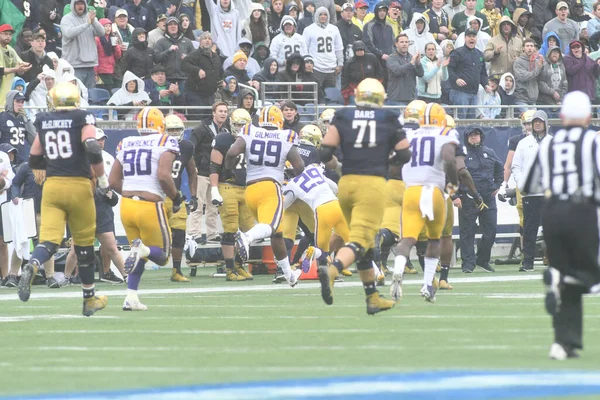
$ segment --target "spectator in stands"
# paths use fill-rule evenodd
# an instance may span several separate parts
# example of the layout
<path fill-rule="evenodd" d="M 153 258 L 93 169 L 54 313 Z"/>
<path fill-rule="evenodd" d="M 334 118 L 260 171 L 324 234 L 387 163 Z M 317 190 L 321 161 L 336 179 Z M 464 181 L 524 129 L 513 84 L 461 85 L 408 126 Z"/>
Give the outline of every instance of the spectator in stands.
<path fill-rule="evenodd" d="M 33 34 L 32 30 L 29 28 L 23 28 L 19 34 L 18 33 L 17 38 L 14 49 L 22 59 L 22 55 L 31 48 L 31 45 Z"/>
<path fill-rule="evenodd" d="M 432 0 L 430 8 L 423 13 L 423 15 L 426 19 L 429 27 L 429 31 L 433 36 L 435 40 L 439 43 L 446 39 L 451 39 L 456 40 L 457 35 L 451 32 L 451 19 L 447 12 L 443 8 L 444 4 L 444 0 Z"/>
<path fill-rule="evenodd" d="M 256 97 L 255 96 L 255 92 L 248 89 L 243 89 L 240 93 L 239 101 L 237 106 L 246 110 L 250 115 L 252 117 L 253 123 L 258 124 L 258 119 L 257 109 L 255 106 Z"/>
<path fill-rule="evenodd" d="M 298 20 L 297 29 L 298 34 L 302 35 L 305 28 L 313 23 L 313 16 L 315 9 L 314 0 L 307 0 L 303 2 L 303 17 Z"/>
<path fill-rule="evenodd" d="M 182 63 L 188 55 L 194 51 L 194 47 L 191 41 L 183 36 L 180 31 L 179 20 L 175 17 L 168 17 L 166 22 L 167 26 L 167 31 L 162 39 L 158 41 L 154 49 L 154 62 L 162 64 L 165 67 L 167 79 L 172 82 L 178 82 L 180 90 L 186 94 L 185 85 L 185 81 L 187 76 L 182 69 Z"/>
<path fill-rule="evenodd" d="M 572 3 L 572 8 L 570 18 L 577 23 L 581 30 L 584 23 L 592 19 L 592 15 L 584 11 L 584 6 L 581 0 L 574 0 Z"/>
<path fill-rule="evenodd" d="M 261 84 L 264 82 L 273 83 L 279 82 L 278 76 L 279 68 L 279 64 L 275 58 L 270 58 L 265 61 L 263 69 L 258 73 L 254 75 L 253 80 L 259 84 L 255 88 L 260 91 Z M 281 91 L 288 88 L 271 85 L 266 85 L 264 89 L 265 95 L 267 98 L 274 99 L 280 99 L 282 96 Z"/>
<path fill-rule="evenodd" d="M 533 34 L 531 30 L 529 29 L 530 25 L 530 21 L 533 15 L 527 10 L 523 8 L 517 8 L 514 13 L 512 19 L 515 24 L 517 28 L 517 35 L 522 41 L 527 38 L 531 38 Z"/>
<path fill-rule="evenodd" d="M 553 47 L 557 47 L 561 48 L 561 45 L 560 40 L 558 36 L 555 32 L 551 31 L 545 35 L 545 36 L 541 46 L 539 52 L 542 56 L 546 56 L 549 49 Z"/>
<path fill-rule="evenodd" d="M 107 6 L 106 0 L 87 0 L 87 7 L 89 11 L 94 11 L 98 19 L 105 18 L 105 10 Z M 72 0 L 63 0 L 62 2 L 65 4 L 63 10 L 63 17 L 71 13 L 73 4 Z M 119 2 L 124 2 L 127 0 L 116 0 Z"/>
<path fill-rule="evenodd" d="M 336 24 L 340 33 L 342 40 L 344 51 L 344 64 L 353 54 L 352 44 L 356 41 L 362 39 L 362 30 L 352 23 L 352 18 L 354 14 L 354 6 L 350 3 L 344 3 L 342 7 L 341 18 Z"/>
<path fill-rule="evenodd" d="M 78 87 L 80 94 L 80 107 L 84 108 L 89 105 L 88 100 L 88 88 L 84 85 L 82 81 L 73 74 L 73 68 L 65 59 L 60 59 L 57 66 L 55 70 L 57 82 L 70 82 L 74 84 Z"/>
<path fill-rule="evenodd" d="M 502 15 L 497 8 L 494 0 L 484 0 L 484 9 L 481 10 L 481 13 L 486 16 L 490 27 L 490 32 L 488 32 L 492 37 L 497 35 L 500 33 L 499 29 L 499 25 Z"/>
<path fill-rule="evenodd" d="M 513 21 L 508 16 L 503 16 L 500 21 L 499 26 L 500 33 L 494 36 L 487 44 L 483 53 L 485 61 L 490 63 L 489 70 L 491 75 L 502 75 L 508 72 L 512 73 L 515 59 L 520 56 L 522 49 L 522 43 L 521 39 L 517 37 L 517 28 Z"/>
<path fill-rule="evenodd" d="M 419 96 L 418 98 L 428 103 L 433 102 L 439 102 L 442 95 L 442 82 L 448 80 L 448 71 L 447 67 L 450 61 L 449 57 L 445 59 L 438 58 L 436 54 L 438 49 L 437 43 L 433 41 L 425 45 L 425 55 L 420 61 L 424 72 L 422 77 L 417 78 L 418 83 L 417 88 Z"/>
<path fill-rule="evenodd" d="M 352 19 L 353 23 L 363 31 L 364 31 L 364 25 L 369 21 L 365 19 L 368 12 L 368 5 L 365 0 L 358 0 L 355 4 L 355 15 Z M 306 1 L 304 4 L 306 9 Z M 305 18 L 306 16 L 306 10 L 305 12 Z M 308 0 L 311 1 L 313 0 Z"/>
<path fill-rule="evenodd" d="M 277 79 L 280 82 L 301 82 L 301 76 L 304 71 L 304 67 L 303 58 L 299 53 L 293 53 L 285 60 L 285 68 L 280 68 Z M 295 90 L 293 86 L 291 90 Z"/>
<path fill-rule="evenodd" d="M 187 15 L 190 19 L 190 26 L 192 30 L 202 30 L 202 22 L 200 19 L 202 13 L 200 0 L 185 0 L 181 1 L 179 11 L 180 15 Z"/>
<path fill-rule="evenodd" d="M 517 78 L 515 92 L 515 105 L 535 105 L 539 94 L 538 83 L 538 77 L 542 70 L 544 63 L 544 58 L 540 55 L 536 53 L 535 43 L 532 39 L 526 38 L 523 43 L 523 52 L 519 58 L 515 61 L 513 69 L 514 73 Z M 521 112 L 527 111 L 530 107 L 519 107 Z"/>
<path fill-rule="evenodd" d="M 117 110 L 119 117 L 125 117 L 125 120 L 135 120 L 139 112 L 139 108 L 147 105 L 151 103 L 151 100 L 145 90 L 144 81 L 129 71 L 126 71 L 124 75 L 121 88 L 114 93 L 108 101 L 106 105 L 134 107 L 136 108 L 121 110 L 122 109 Z"/>
<path fill-rule="evenodd" d="M 246 71 L 248 72 L 248 76 L 252 79 L 252 78 L 256 73 L 260 72 L 262 68 L 256 60 L 250 56 L 253 49 L 253 46 L 250 40 L 246 38 L 241 38 L 238 44 L 238 51 L 242 51 L 246 56 L 248 58 L 246 66 Z M 226 58 L 223 63 L 223 69 L 227 69 L 233 62 L 234 53 L 229 57 Z"/>
<path fill-rule="evenodd" d="M 450 54 L 450 63 L 448 64 L 449 80 L 451 84 L 450 98 L 453 104 L 458 105 L 476 105 L 479 85 L 485 86 L 488 82 L 488 78 L 482 52 L 475 48 L 477 37 L 477 32 L 469 29 L 465 33 L 465 46 L 457 48 Z M 458 111 L 458 118 L 476 118 L 476 113 L 474 108 L 460 108 Z"/>
<path fill-rule="evenodd" d="M 450 20 L 451 28 L 452 26 L 452 21 L 455 15 L 463 12 L 466 8 L 466 6 L 464 5 L 462 0 L 449 0 L 446 5 L 445 4 L 442 8 L 447 14 Z M 452 34 L 457 35 L 457 34 L 452 28 L 451 30 Z"/>
<path fill-rule="evenodd" d="M 46 39 L 42 34 L 37 33 L 32 36 L 31 48 L 23 53 L 21 56 L 22 61 L 31 64 L 31 68 L 21 76 L 28 83 L 37 77 L 42 71 L 44 65 L 46 65 L 50 68 L 53 68 L 52 60 L 48 57 L 45 51 Z"/>
<path fill-rule="evenodd" d="M 284 15 L 284 8 L 282 0 L 271 0 L 270 11 L 268 14 L 268 29 L 271 42 L 274 37 L 278 35 L 281 31 L 281 22 Z"/>
<path fill-rule="evenodd" d="M 409 41 L 409 53 L 414 54 L 418 53 L 421 54 L 425 54 L 425 46 L 429 43 L 435 43 L 436 47 L 436 51 L 438 58 L 442 58 L 442 53 L 433 36 L 429 31 L 427 19 L 420 13 L 414 13 L 413 18 L 410 24 L 410 28 L 404 31 L 408 35 Z"/>
<path fill-rule="evenodd" d="M 480 29 L 482 21 L 476 17 L 468 17 L 467 23 L 470 29 L 477 31 L 477 35 L 476 48 L 483 53 L 488 43 L 491 39 L 490 35 Z M 458 37 L 455 43 L 456 48 L 464 46 L 464 31 Z"/>
<path fill-rule="evenodd" d="M 579 40 L 573 40 L 569 45 L 569 54 L 565 55 L 563 59 L 564 65 L 566 71 L 568 83 L 568 92 L 579 90 L 587 94 L 592 101 L 596 99 L 596 81 L 600 75 L 600 61 L 593 61 L 588 55 L 584 53 L 584 48 L 583 43 Z"/>
<path fill-rule="evenodd" d="M 13 77 L 14 79 L 15 74 L 24 75 L 32 66 L 22 61 L 16 52 L 9 44 L 12 40 L 12 35 L 14 30 L 10 24 L 4 24 L 0 26 L 0 108 L 3 107 L 6 99 L 6 95 L 11 88 Z"/>
<path fill-rule="evenodd" d="M 554 17 L 553 6 L 556 0 L 537 0 L 531 2 L 531 10 L 526 10 L 531 12 L 536 17 L 533 20 L 534 28 L 541 33 L 543 31 L 544 25 Z M 519 25 L 515 19 L 513 17 L 513 21 Z M 513 11 L 513 16 L 518 10 Z M 543 34 L 539 37 L 543 38 L 545 36 Z"/>
<path fill-rule="evenodd" d="M 235 76 L 239 83 L 246 85 L 259 86 L 255 81 L 252 81 L 247 72 L 246 67 L 248 58 L 244 52 L 239 51 L 234 54 L 233 60 L 233 64 L 224 70 L 224 75 L 227 76 L 231 75 Z"/>
<path fill-rule="evenodd" d="M 244 15 L 240 15 L 240 11 L 232 6 L 231 0 L 207 0 L 206 4 L 211 20 L 211 33 L 214 42 L 225 57 L 228 57 L 237 51 L 237 45 L 242 37 L 242 19 L 248 17 Z"/>
<path fill-rule="evenodd" d="M 202 121 L 198 127 L 194 128 L 191 133 L 190 140 L 195 146 L 195 151 L 194 158 L 198 171 L 198 182 L 197 187 L 198 209 L 190 214 L 189 221 L 190 228 L 188 232 L 197 242 L 202 241 L 202 224 L 203 214 L 205 214 L 206 238 L 209 240 L 217 239 L 218 235 L 217 224 L 218 212 L 216 207 L 212 204 L 209 178 L 210 168 L 210 156 L 215 138 L 220 133 L 228 133 L 224 126 L 228 116 L 228 104 L 221 102 L 217 102 L 212 107 L 212 116 Z M 202 212 L 204 207 L 206 208 L 205 213 Z"/>
<path fill-rule="evenodd" d="M 16 90 L 16 91 L 24 93 L 26 88 L 27 84 L 24 79 L 18 76 L 14 76 L 13 81 L 11 86 L 11 90 Z"/>
<path fill-rule="evenodd" d="M 482 107 L 477 110 L 477 118 L 484 119 L 495 119 L 501 114 L 501 107 L 491 107 L 493 106 L 501 106 L 501 96 L 498 90 L 499 88 L 499 79 L 494 76 L 488 77 L 488 83 L 485 87 L 479 86 L 478 93 L 478 105 L 487 106 L 489 107 Z"/>
<path fill-rule="evenodd" d="M 561 50 L 564 55 L 567 52 L 569 43 L 574 40 L 577 40 L 579 36 L 579 28 L 576 22 L 568 18 L 569 12 L 569 8 L 567 3 L 561 0 L 556 7 L 556 14 L 557 16 L 546 23 L 543 28 L 542 36 L 545 37 L 547 33 L 553 31 L 557 33 L 560 40 Z"/>
<path fill-rule="evenodd" d="M 449 98 L 449 94 L 451 89 L 451 84 L 449 79 L 441 82 L 442 92 L 442 96 L 439 100 L 440 104 L 452 104 Z M 455 48 L 453 41 L 450 39 L 446 39 L 440 44 L 443 54 L 442 60 L 450 59 L 450 54 Z"/>
<path fill-rule="evenodd" d="M 463 32 L 468 28 L 467 22 L 468 16 L 474 16 L 482 20 L 482 25 L 481 30 L 489 34 L 489 25 L 486 16 L 478 11 L 476 9 L 477 0 L 464 0 L 465 7 L 466 7 L 464 11 L 456 13 L 452 18 L 452 24 L 453 32 L 459 35 Z"/>
<path fill-rule="evenodd" d="M 408 14 L 402 12 L 402 4 L 398 1 L 392 1 L 389 6 L 388 13 L 386 19 L 386 23 L 392 27 L 394 34 L 395 38 L 404 28 L 408 26 Z"/>
<path fill-rule="evenodd" d="M 148 47 L 147 34 L 143 28 L 135 28 L 132 34 L 132 40 L 131 45 L 123 55 L 121 59 L 121 68 L 125 71 L 130 71 L 140 78 L 145 79 L 149 78 L 154 64 L 154 51 Z"/>
<path fill-rule="evenodd" d="M 45 33 L 47 45 L 46 46 L 46 51 L 56 51 L 56 42 L 58 38 L 58 34 L 54 27 L 54 23 L 59 23 L 62 17 L 62 5 L 60 6 L 58 0 L 44 0 L 46 1 L 29 2 L 31 9 L 30 18 L 35 19 L 39 25 L 38 30 L 42 29 Z"/>
<path fill-rule="evenodd" d="M 151 74 L 151 78 L 144 79 L 144 89 L 148 94 L 151 101 L 150 106 L 161 106 L 182 105 L 185 103 L 185 99 L 181 91 L 177 82 L 168 82 L 166 78 L 166 71 L 160 64 L 153 67 Z"/>
<path fill-rule="evenodd" d="M 153 30 L 148 33 L 148 47 L 153 49 L 156 43 L 161 39 L 162 39 L 166 31 L 166 22 L 167 16 L 164 14 L 162 14 L 157 17 L 156 26 Z"/>
<path fill-rule="evenodd" d="M 261 69 L 264 65 L 265 60 L 270 57 L 270 52 L 269 48 L 265 42 L 258 42 L 255 46 L 251 58 L 255 60 Z"/>
<path fill-rule="evenodd" d="M 253 2 L 251 5 L 251 14 L 246 20 L 245 24 L 242 31 L 243 37 L 247 39 L 255 46 L 260 42 L 264 42 L 269 47 L 270 41 L 268 26 L 267 14 L 262 4 Z"/>
<path fill-rule="evenodd" d="M 296 33 L 296 22 L 291 16 L 284 16 L 281 21 L 281 32 L 271 40 L 270 49 L 270 55 L 276 59 L 281 67 L 285 66 L 285 61 L 288 56 L 293 53 L 298 53 L 303 56 L 303 55 L 307 54 L 307 46 L 305 40 L 302 35 Z"/>
<path fill-rule="evenodd" d="M 423 76 L 424 72 L 419 53 L 412 55 L 408 52 L 409 42 L 408 36 L 405 32 L 401 32 L 396 39 L 396 50 L 387 60 L 386 64 L 388 72 L 387 99 L 385 104 L 396 105 L 406 105 L 414 99 L 416 91 L 416 78 Z"/>
<path fill-rule="evenodd" d="M 329 23 L 333 25 L 335 25 L 337 21 L 337 11 L 336 4 L 334 0 L 315 0 L 315 8 L 318 9 L 321 7 L 325 7 L 327 9 L 329 17 Z M 340 6 L 339 4 L 338 7 Z"/>
<path fill-rule="evenodd" d="M 147 9 L 142 4 L 142 0 L 128 0 L 127 4 L 123 5 L 123 9 L 127 11 L 128 19 L 129 24 L 135 28 L 142 28 L 146 30 L 150 29 L 149 18 L 149 14 Z"/>
<path fill-rule="evenodd" d="M 61 19 L 62 45 L 62 58 L 70 63 L 74 69 L 74 75 L 81 80 L 87 88 L 91 88 L 95 87 L 95 76 L 94 67 L 99 63 L 94 37 L 104 35 L 104 28 L 99 22 L 94 11 L 88 11 L 88 7 L 84 0 L 72 0 L 73 11 Z"/>
<path fill-rule="evenodd" d="M 394 52 L 394 39 L 393 28 L 386 23 L 386 18 L 388 10 L 388 7 L 385 2 L 379 2 L 375 7 L 373 19 L 367 23 L 365 25 L 363 29 L 363 40 L 368 51 L 376 56 L 381 63 L 384 70 L 386 69 L 386 63 L 388 59 Z M 384 71 L 384 75 L 388 72 Z"/>
<path fill-rule="evenodd" d="M 153 29 L 158 25 L 154 23 L 157 21 L 158 23 L 158 17 L 161 15 L 170 16 L 174 16 L 176 12 L 176 4 L 170 0 L 148 0 L 145 6 L 148 11 L 148 20 L 150 24 L 149 29 Z"/>
<path fill-rule="evenodd" d="M 186 102 L 188 105 L 203 106 L 211 106 L 214 102 L 214 97 L 218 88 L 222 86 L 222 80 L 223 72 L 221 59 L 212 49 L 213 44 L 210 32 L 203 32 L 199 37 L 200 44 L 199 48 L 190 53 L 183 61 L 182 68 L 187 77 L 186 90 Z"/>
<path fill-rule="evenodd" d="M 116 62 L 121 58 L 122 54 L 121 46 L 119 45 L 116 37 L 111 38 L 112 28 L 111 20 L 104 18 L 99 21 L 103 26 L 105 30 L 105 35 L 95 38 L 98 55 L 98 65 L 95 69 L 96 74 L 100 83 L 96 83 L 98 87 L 111 91 L 115 86 L 113 78 Z"/>
<path fill-rule="evenodd" d="M 284 7 L 284 11 L 285 15 L 288 15 L 292 17 L 297 22 L 298 22 L 299 12 L 299 7 L 297 3 L 295 1 L 291 0 Z"/>
<path fill-rule="evenodd" d="M 509 72 L 502 74 L 499 83 L 499 91 L 501 99 L 501 105 L 506 106 L 513 106 L 515 103 L 514 93 L 515 89 L 515 79 L 513 74 Z M 501 114 L 500 118 L 506 118 L 507 113 L 505 108 L 502 108 Z"/>
<path fill-rule="evenodd" d="M 337 86 L 336 76 L 341 74 L 343 65 L 343 43 L 338 29 L 336 26 L 329 23 L 330 17 L 328 9 L 324 7 L 319 7 L 315 14 L 314 23 L 305 29 L 303 36 L 306 42 L 307 54 L 313 55 L 314 59 L 314 75 L 318 83 L 323 89 Z"/>
<path fill-rule="evenodd" d="M 370 53 L 366 53 L 366 47 L 363 41 L 360 40 L 353 43 L 353 50 L 354 54 L 344 65 L 341 79 L 342 94 L 344 97 L 346 104 L 354 104 L 354 96 L 355 90 L 359 83 L 366 78 L 373 78 L 383 81 L 383 73 L 381 65 L 376 57 Z"/>
<path fill-rule="evenodd" d="M 115 15 L 115 22 L 112 27 L 112 31 L 119 39 L 120 46 L 122 51 L 125 52 L 128 48 L 132 41 L 133 36 L 133 32 L 135 28 L 133 25 L 129 24 L 128 12 L 123 9 L 119 9 Z M 141 27 L 139 28 L 146 29 Z"/>
<path fill-rule="evenodd" d="M 290 129 L 298 133 L 303 128 L 305 124 L 300 122 L 300 115 L 298 111 L 297 105 L 291 100 L 287 100 L 280 103 L 280 109 L 282 110 L 284 118 L 284 125 L 283 129 Z"/>
<path fill-rule="evenodd" d="M 47 99 L 48 91 L 55 85 L 55 71 L 44 65 L 42 72 L 28 84 L 25 96 L 27 100 L 26 105 L 28 107 L 44 107 L 42 108 L 30 108 L 28 114 L 30 120 L 35 121 L 35 115 L 39 112 L 45 111 L 44 109 L 48 106 Z"/>
<path fill-rule="evenodd" d="M 181 14 L 179 17 L 180 21 L 180 27 L 182 35 L 187 38 L 192 42 L 196 41 L 196 38 L 194 34 L 193 29 L 190 24 L 190 20 L 189 16 L 185 14 Z"/>
<path fill-rule="evenodd" d="M 550 118 L 558 118 L 560 105 L 562 104 L 562 100 L 568 89 L 567 73 L 563 62 L 563 58 L 559 47 L 551 47 L 547 53 L 543 67 L 538 78 L 539 95 L 537 100 L 537 104 L 546 105 L 555 105 L 556 107 L 552 109 L 545 109 Z"/>
<path fill-rule="evenodd" d="M 225 85 L 218 90 L 217 91 L 215 97 L 215 102 L 222 102 L 227 103 L 229 107 L 236 107 L 239 100 L 239 96 L 240 90 L 238 85 L 237 80 L 234 76 L 228 76 L 224 79 Z"/>
<path fill-rule="evenodd" d="M 588 21 L 587 28 L 587 32 L 591 43 L 593 48 L 598 48 L 597 44 L 600 38 L 600 1 L 594 3 L 593 8 L 594 17 Z"/>

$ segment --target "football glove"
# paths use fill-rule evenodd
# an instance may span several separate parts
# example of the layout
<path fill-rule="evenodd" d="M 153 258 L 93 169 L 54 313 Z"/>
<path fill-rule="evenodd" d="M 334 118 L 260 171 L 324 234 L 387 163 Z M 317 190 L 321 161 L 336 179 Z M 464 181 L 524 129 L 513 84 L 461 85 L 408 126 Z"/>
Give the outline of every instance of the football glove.
<path fill-rule="evenodd" d="M 179 191 L 176 196 L 175 199 L 172 200 L 173 204 L 173 213 L 176 214 L 181 208 L 181 206 L 185 198 L 180 191 Z"/>
<path fill-rule="evenodd" d="M 198 200 L 196 196 L 191 196 L 191 198 L 188 203 L 190 212 L 193 212 L 197 210 L 198 208 Z"/>
<path fill-rule="evenodd" d="M 222 205 L 223 203 L 223 199 L 219 192 L 218 187 L 214 186 L 212 187 L 211 188 L 211 192 L 212 204 L 217 207 Z"/>
<path fill-rule="evenodd" d="M 448 183 L 446 186 L 446 193 L 451 197 L 455 195 L 458 192 L 459 188 L 458 186 L 451 183 Z"/>
<path fill-rule="evenodd" d="M 503 182 L 501 186 L 499 188 L 497 192 L 497 196 L 498 194 L 499 198 L 501 197 L 505 197 L 506 195 L 507 183 L 505 182 Z"/>
<path fill-rule="evenodd" d="M 108 193 L 109 187 L 109 185 L 108 178 L 104 175 L 97 178 L 97 186 L 96 191 L 99 195 L 104 196 Z"/>
<path fill-rule="evenodd" d="M 475 203 L 476 206 L 479 211 L 482 211 L 489 208 L 485 203 L 479 193 L 474 194 L 476 195 L 467 194 L 467 197 L 472 198 Z"/>

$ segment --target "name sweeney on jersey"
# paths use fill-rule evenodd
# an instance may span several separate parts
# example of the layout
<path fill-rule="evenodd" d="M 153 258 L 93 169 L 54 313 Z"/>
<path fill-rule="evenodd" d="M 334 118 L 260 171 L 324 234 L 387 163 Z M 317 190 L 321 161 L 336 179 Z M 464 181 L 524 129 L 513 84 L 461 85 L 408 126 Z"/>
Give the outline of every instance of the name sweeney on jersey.
<path fill-rule="evenodd" d="M 73 121 L 69 119 L 70 120 L 46 120 L 42 121 L 42 129 L 46 130 L 59 129 L 67 129 L 71 128 Z"/>

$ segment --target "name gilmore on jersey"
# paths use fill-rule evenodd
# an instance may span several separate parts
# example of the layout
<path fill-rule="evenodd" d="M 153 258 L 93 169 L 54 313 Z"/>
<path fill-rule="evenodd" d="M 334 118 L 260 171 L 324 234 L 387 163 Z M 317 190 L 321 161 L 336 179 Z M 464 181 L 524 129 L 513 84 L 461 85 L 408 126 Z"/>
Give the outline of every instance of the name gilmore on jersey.
<path fill-rule="evenodd" d="M 255 138 L 274 139 L 278 139 L 279 137 L 279 132 L 260 131 L 255 134 Z"/>

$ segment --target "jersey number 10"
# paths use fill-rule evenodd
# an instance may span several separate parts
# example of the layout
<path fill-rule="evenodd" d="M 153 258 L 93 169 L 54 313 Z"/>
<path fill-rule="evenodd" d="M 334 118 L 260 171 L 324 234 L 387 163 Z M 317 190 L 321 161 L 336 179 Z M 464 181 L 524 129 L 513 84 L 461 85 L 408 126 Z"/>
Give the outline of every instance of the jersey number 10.
<path fill-rule="evenodd" d="M 411 167 L 424 166 L 434 166 L 435 150 L 435 138 L 431 137 L 417 137 L 412 139 L 410 143 L 411 155 Z"/>

